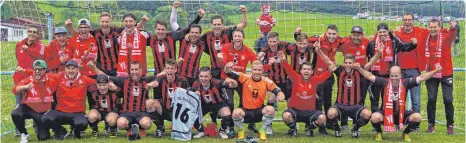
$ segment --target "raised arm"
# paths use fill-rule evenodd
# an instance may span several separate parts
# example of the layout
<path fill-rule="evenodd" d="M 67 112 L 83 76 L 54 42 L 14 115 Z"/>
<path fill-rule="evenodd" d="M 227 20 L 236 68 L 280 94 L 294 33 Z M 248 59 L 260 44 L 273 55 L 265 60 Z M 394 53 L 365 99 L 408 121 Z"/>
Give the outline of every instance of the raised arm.
<path fill-rule="evenodd" d="M 104 72 L 99 69 L 95 66 L 94 61 L 89 61 L 87 64 L 88 67 L 92 69 L 93 69 L 96 74 L 97 75 L 102 74 L 106 74 Z"/>
<path fill-rule="evenodd" d="M 437 73 L 441 71 L 442 69 L 443 68 L 439 65 L 436 65 L 436 69 L 420 75 L 417 79 L 418 83 L 423 82 L 421 81 L 425 81 L 429 79 Z"/>
<path fill-rule="evenodd" d="M 235 88 L 238 87 L 238 82 L 237 81 L 230 78 L 226 78 L 225 81 L 225 87 L 231 88 Z"/>
<path fill-rule="evenodd" d="M 174 31 L 175 31 L 179 29 L 179 26 L 177 22 L 177 8 L 180 7 L 181 3 L 182 2 L 176 1 L 175 1 L 173 5 L 172 10 L 170 17 L 170 24 L 173 32 Z"/>
<path fill-rule="evenodd" d="M 322 60 L 327 64 L 325 65 L 329 66 L 333 65 L 333 63 L 330 58 L 323 53 L 320 48 L 320 41 L 316 41 L 313 46 L 314 46 L 315 50 L 315 51 L 320 58 L 322 58 Z"/>
<path fill-rule="evenodd" d="M 362 68 L 359 64 L 360 63 L 355 63 L 354 65 L 353 63 L 353 68 L 354 68 L 359 71 L 360 74 L 364 76 L 363 77 L 367 79 L 373 83 L 375 82 L 376 76 L 373 75 L 373 74 L 366 70 Z"/>
<path fill-rule="evenodd" d="M 235 80 L 239 80 L 240 77 L 241 76 L 236 73 L 232 72 L 232 69 L 234 65 L 232 62 L 227 62 L 229 63 L 225 64 L 224 69 L 224 73 L 228 76 Z"/>
<path fill-rule="evenodd" d="M 378 42 L 378 43 L 375 48 L 376 50 L 377 48 L 377 50 L 376 54 L 372 57 L 371 58 L 368 63 L 367 62 L 365 66 L 364 64 L 364 69 L 367 70 L 369 70 L 377 61 L 381 56 L 384 48 L 383 48 L 384 46 L 382 42 Z"/>
<path fill-rule="evenodd" d="M 417 39 L 415 38 L 411 38 L 411 42 L 407 43 L 402 42 L 402 40 L 397 37 L 395 33 L 391 32 L 389 32 L 390 38 L 394 41 L 395 45 L 392 47 L 396 48 L 396 51 L 400 51 L 407 52 L 414 50 L 417 46 Z"/>
<path fill-rule="evenodd" d="M 74 28 L 72 24 L 72 23 L 71 19 L 69 19 L 65 21 L 65 26 L 69 32 L 72 36 L 76 34 L 77 34 L 77 30 L 75 29 Z"/>
<path fill-rule="evenodd" d="M 149 22 L 149 20 L 148 16 L 144 15 L 143 16 L 141 19 L 141 20 L 136 26 L 137 29 L 142 29 L 146 23 L 148 20 Z"/>
<path fill-rule="evenodd" d="M 191 27 L 192 24 L 198 24 L 202 18 L 205 14 L 205 10 L 201 8 L 199 9 L 198 10 L 198 15 L 188 26 L 188 28 Z"/>
<path fill-rule="evenodd" d="M 239 29 L 244 29 L 247 25 L 247 10 L 246 6 L 242 5 L 240 5 L 239 8 L 242 13 L 242 18 L 240 23 L 236 25 L 236 28 Z"/>

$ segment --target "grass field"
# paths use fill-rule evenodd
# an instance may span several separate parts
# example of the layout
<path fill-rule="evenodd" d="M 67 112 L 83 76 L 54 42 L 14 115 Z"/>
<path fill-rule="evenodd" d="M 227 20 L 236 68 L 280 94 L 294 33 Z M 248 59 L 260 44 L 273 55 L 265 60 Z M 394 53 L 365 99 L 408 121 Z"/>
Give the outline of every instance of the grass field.
<path fill-rule="evenodd" d="M 327 24 L 337 24 L 341 36 L 348 36 L 352 25 L 361 25 L 364 29 L 366 35 L 374 35 L 375 28 L 380 21 L 368 20 L 354 20 L 349 16 L 315 13 L 298 13 L 294 12 L 284 13 L 274 12 L 273 15 L 277 20 L 277 25 L 273 30 L 279 32 L 281 40 L 293 42 L 293 33 L 296 26 L 302 26 L 304 32 L 310 35 L 319 35 L 324 32 Z M 423 131 L 427 129 L 427 121 L 421 123 L 421 132 L 412 134 L 411 139 L 415 142 L 465 142 L 465 96 L 465 72 L 454 72 L 454 78 L 455 82 L 454 95 L 455 115 L 456 135 L 450 136 L 446 135 L 446 128 L 444 124 L 437 124 L 435 134 L 425 134 Z M 373 142 L 374 132 L 372 134 L 370 125 L 363 127 L 363 130 L 361 139 L 352 139 L 349 133 L 345 133 L 343 138 L 326 137 L 321 135 L 311 138 L 305 137 L 303 130 L 304 125 L 301 124 L 301 128 L 299 132 L 299 137 L 295 138 L 289 138 L 285 133 L 288 129 L 283 123 L 275 122 L 274 127 L 275 135 L 271 136 L 267 142 L 315 142 L 319 141 L 338 142 Z M 1 85 L 1 134 L 14 129 L 14 125 L 12 124 L 10 114 L 13 109 L 14 103 L 14 96 L 10 93 L 13 86 L 11 75 L 0 75 Z M 14 71 L 16 63 L 14 53 L 15 43 L 7 42 L 1 42 L 0 59 L 0 71 Z M 255 40 L 258 36 L 258 28 L 255 24 L 255 19 L 259 16 L 259 12 L 250 12 L 248 15 L 248 26 L 245 30 L 246 35 L 245 44 L 252 48 Z M 459 48 L 459 55 L 453 58 L 454 68 L 465 68 L 465 61 L 464 38 L 463 36 Z M 112 139 L 105 137 L 96 140 L 85 137 L 81 140 L 68 139 L 62 142 L 127 142 L 127 139 L 123 137 Z M 426 111 L 427 94 L 424 83 L 420 83 L 422 87 L 421 98 L 422 107 L 421 112 L 423 118 L 427 118 Z M 444 109 L 441 95 L 439 95 L 437 106 L 437 120 L 445 122 Z M 401 131 L 395 134 L 384 134 L 385 142 L 400 142 Z M 174 142 L 167 136 L 161 139 L 154 139 L 151 137 L 143 138 L 140 142 Z M 1 137 L 1 142 L 16 142 L 20 139 L 13 137 L 12 133 Z M 202 138 L 204 139 L 193 140 L 193 142 L 225 142 L 224 140 L 209 138 Z M 201 61 L 201 65 L 210 65 L 208 55 L 203 55 Z M 31 127 L 27 129 L 31 135 L 31 141 L 38 141 Z M 280 103 L 277 118 L 285 108 L 286 103 Z M 238 23 L 240 18 L 239 14 L 227 17 Z M 149 63 L 148 67 L 153 69 L 152 56 L 148 54 Z M 390 21 L 390 28 L 394 28 L 401 23 Z M 342 54 L 337 54 L 337 63 L 341 63 L 342 59 Z M 464 22 L 460 22 L 461 28 L 464 31 Z M 147 133 L 153 134 L 155 126 Z M 205 32 L 210 28 L 204 24 Z M 231 139 L 226 142 L 233 142 L 235 140 Z M 366 99 L 366 106 L 370 102 Z M 90 130 L 85 133 L 89 136 Z M 149 47 L 147 53 L 151 52 Z M 334 99 L 336 94 L 334 89 Z M 329 130 L 332 135 L 333 131 Z"/>

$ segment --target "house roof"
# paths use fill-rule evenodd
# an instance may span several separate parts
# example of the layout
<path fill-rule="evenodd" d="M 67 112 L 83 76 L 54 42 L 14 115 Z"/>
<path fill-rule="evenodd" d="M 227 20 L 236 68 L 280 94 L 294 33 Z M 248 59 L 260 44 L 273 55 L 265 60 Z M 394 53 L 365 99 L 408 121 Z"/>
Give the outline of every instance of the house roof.
<path fill-rule="evenodd" d="M 20 25 L 9 23 L 1 23 L 1 26 L 9 27 L 16 28 L 20 28 L 25 29 L 28 27 L 21 25 Z"/>

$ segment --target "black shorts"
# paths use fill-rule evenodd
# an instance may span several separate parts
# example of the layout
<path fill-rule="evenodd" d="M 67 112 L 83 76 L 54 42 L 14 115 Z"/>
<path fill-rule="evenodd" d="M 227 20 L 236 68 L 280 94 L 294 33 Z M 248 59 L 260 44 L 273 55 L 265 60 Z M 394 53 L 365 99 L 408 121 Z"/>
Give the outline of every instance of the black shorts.
<path fill-rule="evenodd" d="M 289 112 L 292 116 L 292 117 L 295 121 L 296 122 L 303 122 L 307 124 L 309 124 L 311 120 L 316 120 L 320 115 L 324 115 L 323 114 L 321 111 L 315 110 L 299 110 L 291 108 L 287 109 L 283 112 Z"/>
<path fill-rule="evenodd" d="M 139 121 L 144 117 L 149 117 L 147 112 L 124 112 L 120 114 L 120 117 L 122 117 L 128 120 L 129 124 L 139 124 Z"/>
<path fill-rule="evenodd" d="M 409 123 L 409 116 L 417 112 L 414 111 L 406 110 L 404 111 L 403 124 L 406 125 Z M 393 119 L 395 124 L 399 124 L 399 114 L 394 113 L 393 116 L 394 114 Z M 375 111 L 377 112 L 381 114 L 382 114 L 382 116 L 384 115 L 383 110 L 379 110 L 381 111 Z"/>
<path fill-rule="evenodd" d="M 367 109 L 362 105 L 344 105 L 340 103 L 335 103 L 335 105 L 333 107 L 337 109 L 339 113 L 338 115 L 341 117 L 341 115 L 345 115 L 353 119 L 354 120 L 358 120 L 360 116 L 358 116 L 360 112 L 364 109 Z"/>
<path fill-rule="evenodd" d="M 262 121 L 262 117 L 263 117 L 262 111 L 265 106 L 262 106 L 256 109 L 247 109 L 241 108 L 245 113 L 244 119 L 244 123 L 255 123 L 260 122 Z"/>
<path fill-rule="evenodd" d="M 164 107 L 166 106 L 163 106 L 162 109 L 162 117 L 163 119 L 168 121 L 172 121 L 172 110 L 169 110 Z"/>
<path fill-rule="evenodd" d="M 218 113 L 223 107 L 227 107 L 228 109 L 228 105 L 224 102 L 219 102 L 221 103 L 213 104 L 206 104 L 202 106 L 202 112 L 204 117 L 207 113 L 211 112 L 214 113 Z"/>
<path fill-rule="evenodd" d="M 101 117 L 101 120 L 105 120 L 107 115 L 112 112 L 118 114 L 116 115 L 120 114 L 116 111 L 111 111 L 109 112 L 105 110 L 106 111 L 102 111 L 98 109 L 92 108 L 93 109 L 97 110 L 99 113 Z"/>
<path fill-rule="evenodd" d="M 293 85 L 290 79 L 288 77 L 286 84 L 286 89 L 281 89 L 284 90 L 285 90 L 288 95 L 285 94 L 286 100 L 287 100 L 291 97 L 292 89 L 292 85 Z"/>

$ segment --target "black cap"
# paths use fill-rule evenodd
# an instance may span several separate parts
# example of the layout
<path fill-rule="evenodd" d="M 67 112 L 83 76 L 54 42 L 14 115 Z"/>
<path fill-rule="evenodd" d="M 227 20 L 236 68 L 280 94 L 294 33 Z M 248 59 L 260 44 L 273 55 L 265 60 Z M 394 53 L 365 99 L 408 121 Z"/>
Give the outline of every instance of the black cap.
<path fill-rule="evenodd" d="M 385 23 L 380 23 L 377 27 L 377 31 L 383 29 L 388 31 L 389 30 L 389 26 Z"/>
<path fill-rule="evenodd" d="M 79 67 L 77 62 L 74 60 L 69 60 L 65 63 L 65 67 L 69 67 L 67 66 L 72 65 L 76 67 Z"/>
<path fill-rule="evenodd" d="M 108 83 L 109 81 L 109 77 L 107 75 L 103 74 L 100 74 L 96 76 L 96 82 L 99 83 Z"/>
<path fill-rule="evenodd" d="M 351 30 L 351 33 L 359 33 L 363 34 L 363 30 L 361 26 L 353 26 Z"/>

